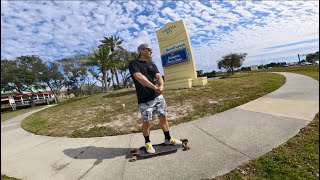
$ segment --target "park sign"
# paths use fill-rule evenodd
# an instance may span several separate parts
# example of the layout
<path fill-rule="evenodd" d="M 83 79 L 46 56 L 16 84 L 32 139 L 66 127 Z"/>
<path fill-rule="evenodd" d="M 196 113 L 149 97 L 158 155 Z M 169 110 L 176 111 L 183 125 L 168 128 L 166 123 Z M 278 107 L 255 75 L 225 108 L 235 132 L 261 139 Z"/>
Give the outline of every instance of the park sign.
<path fill-rule="evenodd" d="M 162 66 L 165 67 L 170 65 L 179 63 L 184 62 L 190 60 L 189 58 L 188 51 L 186 47 L 186 43 L 184 42 L 178 44 L 164 49 L 164 50 L 161 56 Z"/>
<path fill-rule="evenodd" d="M 204 86 L 207 82 L 207 77 L 197 77 L 194 59 L 189 38 L 184 22 L 181 20 L 174 22 L 168 23 L 157 31 L 157 35 L 161 56 L 162 65 L 164 70 L 165 86 L 166 89 L 171 89 L 190 88 L 193 86 Z"/>

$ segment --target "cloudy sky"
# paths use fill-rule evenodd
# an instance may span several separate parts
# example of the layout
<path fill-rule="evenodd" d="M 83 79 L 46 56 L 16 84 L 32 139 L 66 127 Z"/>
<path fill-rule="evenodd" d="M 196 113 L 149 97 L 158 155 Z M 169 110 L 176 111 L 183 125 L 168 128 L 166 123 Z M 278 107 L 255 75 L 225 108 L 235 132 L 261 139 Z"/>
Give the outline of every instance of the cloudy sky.
<path fill-rule="evenodd" d="M 319 50 L 319 1 L 195 1 L 77 1 L 58 1 L 1 1 L 1 59 L 13 59 L 22 55 L 38 55 L 44 60 L 55 60 L 83 53 L 89 53 L 99 45 L 103 37 L 118 36 L 124 40 L 123 47 L 134 52 L 139 44 L 146 42 L 151 44 L 154 50 L 153 59 L 162 73 L 163 71 L 161 63 L 156 31 L 169 22 L 180 20 L 184 21 L 188 30 L 194 54 L 197 70 L 212 71 L 217 70 L 217 60 L 229 53 L 249 53 L 243 66 L 274 62 L 290 62 L 298 60 L 297 54 L 313 53 Z"/>

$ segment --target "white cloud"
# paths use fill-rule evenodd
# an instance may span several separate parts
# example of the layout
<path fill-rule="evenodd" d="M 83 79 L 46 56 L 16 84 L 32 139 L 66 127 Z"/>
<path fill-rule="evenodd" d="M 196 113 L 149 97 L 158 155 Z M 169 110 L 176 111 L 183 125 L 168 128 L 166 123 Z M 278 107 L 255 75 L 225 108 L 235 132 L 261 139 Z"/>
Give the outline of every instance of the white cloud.
<path fill-rule="evenodd" d="M 117 35 L 124 39 L 123 46 L 134 52 L 139 44 L 145 42 L 150 43 L 154 48 L 154 60 L 162 72 L 159 48 L 156 35 L 156 31 L 169 22 L 183 19 L 186 25 L 192 42 L 196 63 L 196 67 L 211 70 L 216 67 L 216 61 L 229 52 L 248 52 L 246 64 L 259 62 L 262 54 L 268 53 L 271 58 L 295 55 L 297 51 L 313 51 L 320 46 L 316 43 L 306 43 L 288 46 L 282 48 L 266 49 L 268 47 L 276 46 L 313 39 L 319 39 L 319 1 L 230 1 L 226 2 L 210 1 L 205 3 L 194 1 L 150 1 L 146 2 L 134 1 L 113 2 L 109 1 L 44 1 L 25 3 L 21 1 L 1 1 L 1 58 L 12 58 L 31 53 L 44 58 L 52 59 L 61 58 L 75 54 L 79 51 L 90 52 L 100 44 L 99 40 L 107 36 Z M 171 5 L 175 3 L 177 7 Z"/>
<path fill-rule="evenodd" d="M 161 12 L 161 13 L 164 17 L 168 16 L 167 17 L 174 19 L 173 20 L 181 18 L 180 17 L 177 13 L 176 14 L 174 10 L 168 7 L 164 8 Z"/>
<path fill-rule="evenodd" d="M 138 22 L 143 25 L 144 24 L 146 24 L 148 20 L 149 20 L 147 16 L 140 15 L 142 16 L 138 16 L 137 19 Z"/>
<path fill-rule="evenodd" d="M 126 3 L 123 4 L 125 5 L 123 5 L 128 13 L 130 13 L 138 7 L 137 3 L 133 2 L 134 1 L 130 1 Z"/>

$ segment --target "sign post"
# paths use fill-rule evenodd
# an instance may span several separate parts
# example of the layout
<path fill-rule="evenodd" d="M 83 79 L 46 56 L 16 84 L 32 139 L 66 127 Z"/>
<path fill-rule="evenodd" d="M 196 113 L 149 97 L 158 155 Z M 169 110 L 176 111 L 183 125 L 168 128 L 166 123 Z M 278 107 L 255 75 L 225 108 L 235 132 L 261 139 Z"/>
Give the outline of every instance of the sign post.
<path fill-rule="evenodd" d="M 171 89 L 190 88 L 193 86 L 203 86 L 207 84 L 207 77 L 197 77 L 193 54 L 189 38 L 186 27 L 182 20 L 179 21 L 173 22 L 167 24 L 163 27 L 157 31 L 158 40 L 161 56 L 162 65 L 164 70 L 164 76 L 166 80 L 165 85 L 167 89 Z"/>

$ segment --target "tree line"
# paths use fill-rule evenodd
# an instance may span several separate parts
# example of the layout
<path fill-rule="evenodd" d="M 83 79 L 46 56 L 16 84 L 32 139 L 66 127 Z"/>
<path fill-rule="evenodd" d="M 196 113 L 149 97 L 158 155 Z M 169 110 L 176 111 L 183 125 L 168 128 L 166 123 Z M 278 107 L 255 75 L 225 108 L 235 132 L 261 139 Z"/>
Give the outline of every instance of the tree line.
<path fill-rule="evenodd" d="M 224 68 L 227 72 L 229 76 L 229 74 L 234 74 L 236 68 L 240 68 L 245 60 L 247 53 L 231 53 L 229 54 L 224 56 L 217 62 L 218 64 L 218 68 L 220 69 Z M 313 63 L 316 61 L 319 61 L 319 51 L 318 51 L 314 53 L 310 53 L 306 55 L 306 59 L 301 60 L 300 63 L 304 62 L 308 62 Z M 282 67 L 288 64 L 285 62 L 272 62 L 267 64 L 258 66 L 258 69 L 266 69 L 270 67 Z M 242 66 L 241 71 L 249 71 L 252 69 L 249 67 L 243 67 Z M 213 72 L 209 73 L 204 73 L 203 76 L 208 75 L 215 76 L 212 74 L 216 74 Z"/>
<path fill-rule="evenodd" d="M 98 91 L 108 92 L 111 89 L 119 89 L 127 86 L 130 79 L 130 75 L 128 71 L 128 65 L 129 61 L 138 57 L 137 53 L 124 49 L 121 45 L 123 40 L 116 36 L 112 36 L 110 37 L 104 37 L 104 39 L 100 41 L 101 43 L 92 53 L 86 54 L 78 54 L 71 57 L 61 59 L 52 61 L 45 61 L 36 55 L 26 55 L 18 57 L 13 60 L 5 59 L 1 59 L 1 91 L 15 90 L 21 94 L 25 91 L 30 91 L 33 95 L 32 87 L 50 88 L 50 89 L 54 94 L 56 102 L 59 102 L 58 96 L 61 89 L 64 87 L 68 88 L 68 94 L 74 93 L 75 96 L 80 96 L 94 93 Z M 97 90 L 96 82 L 101 82 L 102 86 L 101 88 Z M 90 80 L 90 75 L 94 77 L 95 81 Z M 33 98 L 30 98 L 30 104 L 33 105 Z M 121 83 L 120 81 L 119 74 L 121 77 Z"/>

